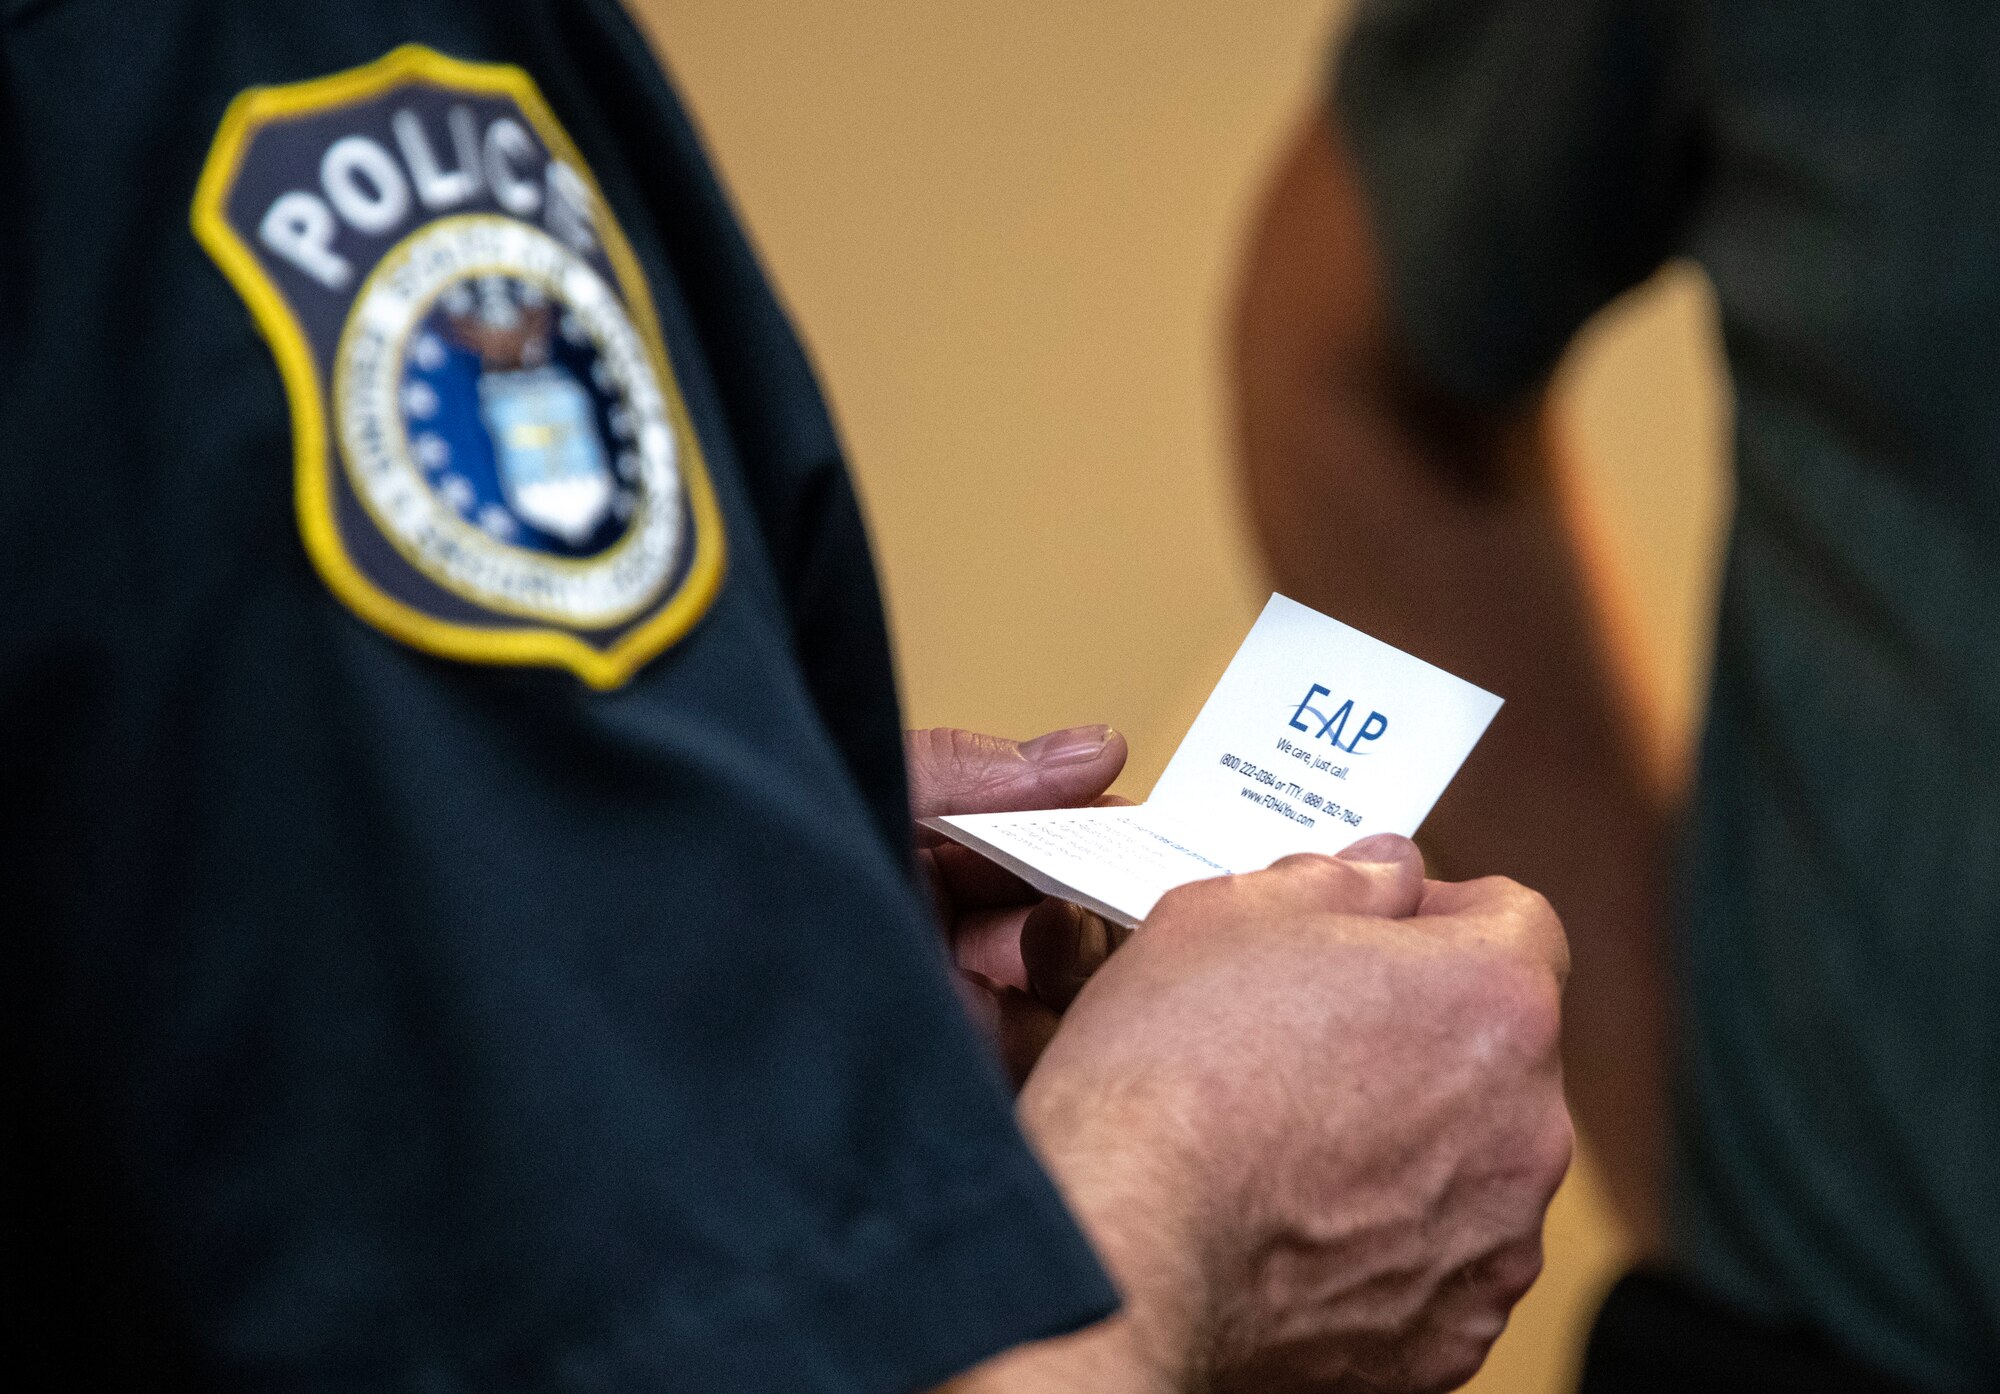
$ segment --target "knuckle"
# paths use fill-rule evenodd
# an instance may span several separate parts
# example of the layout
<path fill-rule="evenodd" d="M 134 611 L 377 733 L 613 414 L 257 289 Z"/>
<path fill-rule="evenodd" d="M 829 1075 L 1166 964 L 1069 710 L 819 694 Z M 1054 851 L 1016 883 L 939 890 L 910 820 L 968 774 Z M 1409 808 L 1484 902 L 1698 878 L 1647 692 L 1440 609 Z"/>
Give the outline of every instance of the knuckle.
<path fill-rule="evenodd" d="M 1535 1233 L 1502 1245 L 1467 1267 L 1460 1276 L 1460 1305 L 1449 1325 L 1450 1337 L 1480 1360 L 1504 1331 L 1512 1310 L 1532 1288 L 1544 1269 L 1544 1250 L 1538 1227 Z"/>
<path fill-rule="evenodd" d="M 934 788 L 951 784 L 962 759 L 960 752 L 962 741 L 966 733 L 954 728 L 936 727 L 910 731 L 905 733 L 905 751 L 911 781 L 918 786 Z"/>
<path fill-rule="evenodd" d="M 1534 1236 L 1504 1249 L 1494 1257 L 1490 1271 L 1495 1297 L 1509 1309 L 1529 1292 L 1544 1270 L 1545 1252 L 1538 1229 Z"/>
<path fill-rule="evenodd" d="M 1375 864 L 1363 865 L 1316 853 L 1299 853 L 1281 859 L 1269 869 L 1286 879 L 1293 895 L 1303 895 L 1316 908 L 1343 913 L 1363 913 L 1380 901 L 1387 886 L 1386 867 Z"/>
<path fill-rule="evenodd" d="M 1576 1138 L 1573 1119 L 1566 1105 L 1559 1099 L 1551 1104 L 1528 1150 L 1528 1165 L 1532 1174 L 1538 1179 L 1545 1196 L 1552 1196 L 1567 1174 L 1574 1158 Z"/>
<path fill-rule="evenodd" d="M 1018 747 L 1011 741 L 958 728 L 933 727 L 905 733 L 906 762 L 916 805 L 944 812 L 984 812 L 987 804 L 1039 782 L 1037 768 L 1020 757 Z"/>
<path fill-rule="evenodd" d="M 1502 908 L 1517 940 L 1538 962 L 1553 967 L 1558 980 L 1566 979 L 1569 967 L 1569 953 L 1566 935 L 1554 906 L 1542 893 L 1512 880 L 1495 878 L 1501 880 L 1504 890 L 1501 895 Z"/>
<path fill-rule="evenodd" d="M 1509 953 L 1485 951 L 1470 954 L 1464 964 L 1458 1005 L 1468 1024 L 1476 1028 L 1467 1038 L 1481 1043 L 1482 1052 L 1516 1063 L 1550 1062 L 1559 1054 L 1562 1023 L 1560 986 L 1546 968 L 1527 965 Z"/>
<path fill-rule="evenodd" d="M 1509 1021 L 1511 1038 L 1524 1055 L 1533 1060 L 1548 1060 L 1559 1056 L 1563 1023 L 1560 988 L 1547 974 L 1538 972 L 1527 976 L 1511 995 Z"/>
<path fill-rule="evenodd" d="M 1345 864 L 1334 858 L 1319 853 L 1294 853 L 1274 861 L 1268 869 L 1287 877 L 1316 884 L 1329 884 L 1345 879 L 1348 870 Z"/>
<path fill-rule="evenodd" d="M 1477 1374 L 1498 1335 L 1497 1329 L 1490 1337 L 1481 1333 L 1455 1333 L 1436 1341 L 1429 1354 L 1410 1384 L 1411 1394 L 1442 1394 L 1459 1389 Z"/>
<path fill-rule="evenodd" d="M 1540 892 L 1509 877 L 1493 875 L 1468 883 L 1466 890 L 1468 901 L 1483 917 L 1505 925 L 1511 937 L 1532 945 L 1563 938 L 1561 921 L 1552 903 Z"/>
<path fill-rule="evenodd" d="M 1170 890 L 1158 900 L 1147 918 L 1147 924 L 1158 927 L 1189 919 L 1197 921 L 1214 916 L 1218 909 L 1237 893 L 1237 877 L 1217 877 L 1185 884 Z"/>
<path fill-rule="evenodd" d="M 906 746 L 915 763 L 930 767 L 947 766 L 954 761 L 961 742 L 967 733 L 955 728 L 935 727 L 915 730 L 906 733 Z"/>

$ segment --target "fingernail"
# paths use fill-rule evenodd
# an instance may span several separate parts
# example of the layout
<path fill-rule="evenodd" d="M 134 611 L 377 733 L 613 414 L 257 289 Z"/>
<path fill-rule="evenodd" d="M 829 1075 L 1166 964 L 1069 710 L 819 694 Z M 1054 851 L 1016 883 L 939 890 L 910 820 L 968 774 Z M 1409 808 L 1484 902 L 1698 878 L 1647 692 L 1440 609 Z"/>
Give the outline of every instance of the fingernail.
<path fill-rule="evenodd" d="M 1338 854 L 1338 859 L 1366 863 L 1386 863 L 1399 861 L 1408 856 L 1412 845 L 1408 839 L 1394 833 L 1383 833 L 1361 839 Z"/>
<path fill-rule="evenodd" d="M 1092 725 L 1051 732 L 1021 744 L 1019 750 L 1024 759 L 1041 766 L 1063 766 L 1083 763 L 1094 759 L 1104 751 L 1114 731 L 1108 725 Z"/>

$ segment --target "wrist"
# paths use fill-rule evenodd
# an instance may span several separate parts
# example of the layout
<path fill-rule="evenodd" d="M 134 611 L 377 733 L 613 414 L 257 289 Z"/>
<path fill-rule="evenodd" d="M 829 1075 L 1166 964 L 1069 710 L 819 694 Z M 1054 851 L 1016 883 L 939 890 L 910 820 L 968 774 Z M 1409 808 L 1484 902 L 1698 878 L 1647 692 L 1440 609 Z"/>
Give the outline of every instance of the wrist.
<path fill-rule="evenodd" d="M 1204 1374 L 1210 1287 L 1205 1260 L 1207 1231 L 1193 1202 L 1198 1194 L 1181 1151 L 1159 1127 L 1173 1112 L 1130 1097 L 1117 1103 L 1074 1095 L 1040 1069 L 1031 1075 L 1017 1102 L 1020 1124 L 1120 1290 L 1123 1304 L 1119 1317 L 1105 1324 L 1096 1354 L 1104 1361 L 1104 1388 L 1143 1394 L 1193 1394 L 1207 1386 Z M 1112 1361 L 1118 1366 L 1120 1382 L 1109 1383 Z"/>

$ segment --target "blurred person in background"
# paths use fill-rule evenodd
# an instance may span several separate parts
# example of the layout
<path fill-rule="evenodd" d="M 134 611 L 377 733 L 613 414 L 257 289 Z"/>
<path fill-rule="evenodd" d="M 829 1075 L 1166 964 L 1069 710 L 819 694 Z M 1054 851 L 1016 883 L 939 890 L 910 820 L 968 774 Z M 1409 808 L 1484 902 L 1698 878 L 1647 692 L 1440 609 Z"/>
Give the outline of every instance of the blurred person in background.
<path fill-rule="evenodd" d="M 941 730 L 901 740 L 888 643 L 857 505 L 813 377 L 649 51 L 611 1 L 3 0 L 0 17 L 0 514 L 9 524 L 0 648 L 0 861 L 8 899 L 5 1334 L 12 1366 L 76 1388 L 901 1394 L 952 1379 L 955 1394 L 1161 1394 L 1191 1388 L 1436 1390 L 1468 1377 L 1538 1268 L 1540 1219 L 1569 1155 L 1556 1045 L 1564 945 L 1545 902 L 1510 882 L 1428 883 L 1413 845 L 1394 837 L 1174 894 L 1104 968 L 1105 931 L 954 848 L 912 849 L 916 814 L 1089 803 L 1119 773 L 1124 742 L 1100 726 L 1015 743 Z M 939 927 L 1024 1085 L 1017 1104 L 955 997 Z"/>
<path fill-rule="evenodd" d="M 1254 240 L 1234 338 L 1244 470 L 1261 542 L 1284 590 L 1509 697 L 1508 706 L 1426 827 L 1443 866 L 1503 871 L 1549 892 L 1571 930 L 1576 968 L 1565 1020 L 1570 1095 L 1619 1210 L 1657 1263 L 1620 1284 L 1598 1318 L 1583 1382 L 1593 1392 L 2000 1388 L 2000 765 L 2000 223 L 2000 10 L 1978 5 L 1635 0 L 1363 0 L 1328 90 L 1286 155 Z M 1587 318 L 1675 255 L 1695 258 L 1714 282 L 1737 404 L 1736 491 L 1704 744 L 1684 835 L 1653 777 L 1638 687 L 1592 585 L 1593 560 L 1543 419 L 1551 369 Z"/>

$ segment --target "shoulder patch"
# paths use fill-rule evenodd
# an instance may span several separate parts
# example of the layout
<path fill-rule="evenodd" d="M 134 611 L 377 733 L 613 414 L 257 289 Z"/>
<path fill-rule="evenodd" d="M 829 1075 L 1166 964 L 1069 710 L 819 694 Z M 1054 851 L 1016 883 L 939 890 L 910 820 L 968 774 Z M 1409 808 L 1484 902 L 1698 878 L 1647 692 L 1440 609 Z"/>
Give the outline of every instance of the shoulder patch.
<path fill-rule="evenodd" d="M 696 623 L 721 585 L 724 548 L 722 521 L 639 265 L 593 177 L 527 73 L 515 67 L 466 63 L 412 45 L 355 70 L 296 85 L 249 89 L 233 101 L 216 136 L 192 205 L 193 231 L 246 301 L 277 359 L 293 415 L 297 515 L 308 554 L 332 591 L 362 618 L 403 642 L 454 660 L 567 667 L 595 688 L 614 688 Z"/>

